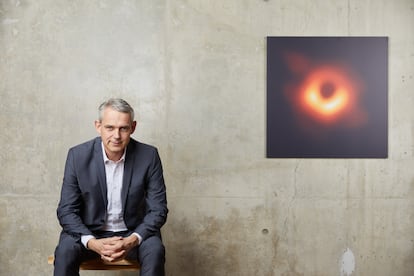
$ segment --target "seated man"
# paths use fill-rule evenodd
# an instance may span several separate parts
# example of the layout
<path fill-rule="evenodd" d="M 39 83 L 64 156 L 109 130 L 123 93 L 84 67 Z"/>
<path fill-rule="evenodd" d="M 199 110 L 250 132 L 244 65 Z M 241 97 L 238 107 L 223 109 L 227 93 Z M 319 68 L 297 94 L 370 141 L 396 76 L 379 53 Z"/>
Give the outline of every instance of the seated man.
<path fill-rule="evenodd" d="M 93 258 L 101 258 L 106 261 L 112 262 L 124 259 L 139 259 L 141 276 L 150 276 L 164 275 L 165 249 L 161 239 L 160 229 L 166 221 L 168 211 L 167 206 L 166 193 L 161 162 L 156 148 L 139 142 L 130 137 L 135 130 L 134 111 L 128 103 L 121 99 L 110 99 L 99 106 L 99 118 L 95 123 L 95 128 L 101 136 L 74 147 L 69 150 L 66 162 L 60 200 L 57 210 L 58 219 L 63 229 L 55 253 L 54 276 L 79 275 L 79 268 L 82 261 Z"/>

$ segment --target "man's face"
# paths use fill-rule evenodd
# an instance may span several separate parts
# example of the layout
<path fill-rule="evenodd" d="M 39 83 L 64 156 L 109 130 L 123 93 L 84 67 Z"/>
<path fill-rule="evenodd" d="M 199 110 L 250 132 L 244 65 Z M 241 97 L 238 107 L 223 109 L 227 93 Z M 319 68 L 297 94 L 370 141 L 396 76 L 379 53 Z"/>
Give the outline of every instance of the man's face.
<path fill-rule="evenodd" d="M 136 122 L 131 122 L 130 114 L 126 113 L 119 112 L 110 107 L 108 107 L 103 110 L 102 117 L 102 121 L 95 121 L 95 125 L 96 129 L 100 135 L 103 142 L 104 147 L 107 157 L 111 160 L 115 161 L 119 160 L 122 156 L 126 147 L 130 140 L 130 136 L 135 130 Z"/>

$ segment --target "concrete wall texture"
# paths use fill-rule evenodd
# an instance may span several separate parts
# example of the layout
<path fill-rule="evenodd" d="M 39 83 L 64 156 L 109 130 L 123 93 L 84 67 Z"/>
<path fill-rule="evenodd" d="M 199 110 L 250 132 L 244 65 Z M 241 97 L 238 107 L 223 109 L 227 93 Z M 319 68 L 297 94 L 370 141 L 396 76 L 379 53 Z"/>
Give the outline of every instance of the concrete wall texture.
<path fill-rule="evenodd" d="M 60 229 L 55 212 L 59 196 L 65 158 L 69 147 L 96 136 L 93 125 L 98 104 L 110 96 L 124 97 L 136 108 L 139 123 L 135 138 L 158 147 L 164 164 L 170 212 L 163 234 L 167 250 L 167 275 L 385 275 L 414 275 L 414 0 L 408 0 L 209 0 L 154 0 L 148 1 L 72 0 L 0 0 L 0 143 L 3 149 L 0 154 L 0 275 L 52 275 L 52 266 L 47 264 L 47 256 L 54 251 Z M 266 53 L 265 36 L 389 36 L 389 159 L 265 159 Z M 105 272 L 104 275 L 132 275 L 131 273 Z M 103 275 L 96 272 L 82 272 L 82 275 Z"/>

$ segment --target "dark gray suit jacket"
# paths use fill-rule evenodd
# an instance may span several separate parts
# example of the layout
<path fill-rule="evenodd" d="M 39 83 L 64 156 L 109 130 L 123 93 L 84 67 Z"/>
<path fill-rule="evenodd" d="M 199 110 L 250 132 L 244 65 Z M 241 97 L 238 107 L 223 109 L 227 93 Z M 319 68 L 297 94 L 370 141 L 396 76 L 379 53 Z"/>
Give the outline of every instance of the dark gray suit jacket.
<path fill-rule="evenodd" d="M 82 235 L 93 235 L 93 232 L 100 230 L 105 222 L 107 201 L 107 190 L 105 170 L 101 142 L 102 138 L 98 137 L 87 142 L 74 147 L 69 150 L 66 162 L 60 201 L 57 210 L 57 215 L 64 232 L 78 238 Z M 160 229 L 166 221 L 168 211 L 167 206 L 166 193 L 161 162 L 156 148 L 131 139 L 126 149 L 123 183 L 121 195 L 124 215 L 124 220 L 128 230 L 138 233 L 144 240 L 153 235 L 160 235 Z"/>

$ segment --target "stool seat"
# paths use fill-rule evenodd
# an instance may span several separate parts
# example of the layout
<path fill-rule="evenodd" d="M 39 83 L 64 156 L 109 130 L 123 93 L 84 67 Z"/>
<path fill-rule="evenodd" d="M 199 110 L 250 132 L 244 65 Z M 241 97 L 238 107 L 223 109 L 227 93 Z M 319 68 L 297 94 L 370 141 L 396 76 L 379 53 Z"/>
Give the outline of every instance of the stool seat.
<path fill-rule="evenodd" d="M 106 262 L 99 258 L 95 259 L 93 259 L 85 261 L 81 263 L 80 268 L 82 270 L 114 270 L 133 271 L 137 271 L 141 268 L 138 261 L 128 260 L 123 260 L 115 262 Z M 54 257 L 55 256 L 52 255 L 48 256 L 48 264 L 53 264 L 54 262 Z"/>

